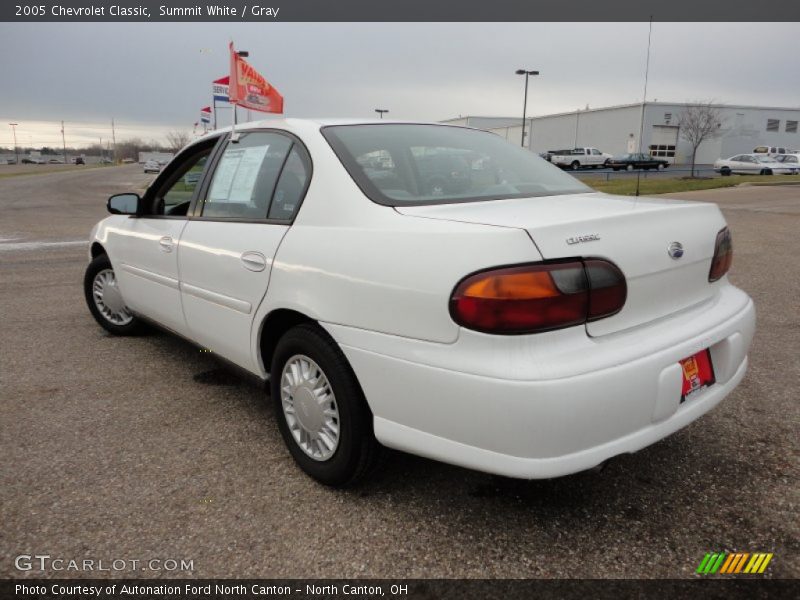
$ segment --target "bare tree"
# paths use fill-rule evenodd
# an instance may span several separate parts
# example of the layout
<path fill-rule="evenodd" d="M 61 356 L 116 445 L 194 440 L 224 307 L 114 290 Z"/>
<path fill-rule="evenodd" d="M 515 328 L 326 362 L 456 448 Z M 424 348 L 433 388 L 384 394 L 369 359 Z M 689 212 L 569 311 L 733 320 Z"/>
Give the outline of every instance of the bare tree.
<path fill-rule="evenodd" d="M 697 102 L 688 105 L 682 113 L 678 121 L 680 136 L 692 145 L 691 176 L 695 177 L 695 167 L 697 150 L 704 141 L 719 137 L 721 133 L 722 119 L 720 111 L 713 105 L 713 101 Z"/>
<path fill-rule="evenodd" d="M 176 153 L 191 141 L 192 137 L 188 132 L 174 130 L 166 133 L 167 146 L 170 151 Z"/>

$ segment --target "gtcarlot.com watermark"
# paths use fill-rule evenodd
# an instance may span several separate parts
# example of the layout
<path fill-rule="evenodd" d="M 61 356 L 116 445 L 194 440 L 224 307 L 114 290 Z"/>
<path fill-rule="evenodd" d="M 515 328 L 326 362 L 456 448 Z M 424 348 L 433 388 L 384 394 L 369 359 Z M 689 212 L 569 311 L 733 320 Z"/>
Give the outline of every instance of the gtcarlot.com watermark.
<path fill-rule="evenodd" d="M 24 554 L 16 556 L 14 562 L 15 568 L 20 571 L 49 572 L 120 572 L 143 571 L 168 572 L 182 572 L 194 570 L 194 561 L 180 558 L 124 559 L 120 558 L 102 559 L 91 559 L 87 558 L 77 559 L 40 554 L 29 555 Z"/>

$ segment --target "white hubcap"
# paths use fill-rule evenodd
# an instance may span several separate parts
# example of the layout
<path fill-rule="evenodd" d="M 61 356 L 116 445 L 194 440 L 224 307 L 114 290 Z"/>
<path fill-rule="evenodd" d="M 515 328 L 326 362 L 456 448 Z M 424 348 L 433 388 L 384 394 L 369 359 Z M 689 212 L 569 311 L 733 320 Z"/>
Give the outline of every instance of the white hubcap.
<path fill-rule="evenodd" d="M 290 431 L 296 443 L 312 459 L 320 461 L 328 460 L 337 450 L 339 439 L 339 415 L 335 397 L 325 374 L 315 361 L 304 355 L 295 355 L 288 360 L 283 369 L 281 377 L 281 397 L 284 416 Z"/>
<path fill-rule="evenodd" d="M 114 273 L 112 269 L 104 269 L 97 273 L 94 279 L 92 289 L 92 293 L 95 305 L 101 314 L 111 323 L 117 325 L 125 325 L 131 322 L 133 317 L 125 305 L 117 284 Z"/>

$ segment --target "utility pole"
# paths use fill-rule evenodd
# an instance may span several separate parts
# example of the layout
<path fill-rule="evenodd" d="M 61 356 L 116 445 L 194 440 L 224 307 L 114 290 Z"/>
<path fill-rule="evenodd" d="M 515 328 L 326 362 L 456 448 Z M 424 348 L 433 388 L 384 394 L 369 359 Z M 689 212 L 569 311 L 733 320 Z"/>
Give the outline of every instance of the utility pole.
<path fill-rule="evenodd" d="M 376 110 L 374 111 L 380 115 L 380 119 L 383 119 L 383 116 L 384 114 L 389 112 L 389 110 L 387 109 L 374 109 Z"/>
<path fill-rule="evenodd" d="M 63 148 L 64 164 L 67 164 L 67 156 L 66 149 L 65 140 L 64 121 L 62 119 L 61 123 L 62 145 Z"/>
<path fill-rule="evenodd" d="M 521 146 L 525 148 L 525 137 L 526 115 L 527 104 L 528 86 L 528 81 L 530 76 L 538 76 L 540 72 L 536 70 L 518 69 L 515 73 L 518 75 L 524 75 L 525 77 L 524 98 L 522 120 L 521 142 Z M 529 143 L 527 148 L 531 149 L 531 144 Z"/>
<path fill-rule="evenodd" d="M 102 136 L 99 136 L 99 145 L 100 157 L 102 163 L 104 156 L 104 154 L 102 144 Z"/>
<path fill-rule="evenodd" d="M 112 116 L 111 125 L 112 130 L 113 152 L 113 163 L 116 164 L 117 160 L 117 152 L 115 136 L 115 126 L 113 117 Z"/>
<path fill-rule="evenodd" d="M 19 164 L 19 151 L 17 143 L 16 132 L 16 126 L 18 126 L 18 123 L 10 123 L 8 124 L 12 127 L 14 143 L 14 148 L 16 159 L 16 164 Z"/>

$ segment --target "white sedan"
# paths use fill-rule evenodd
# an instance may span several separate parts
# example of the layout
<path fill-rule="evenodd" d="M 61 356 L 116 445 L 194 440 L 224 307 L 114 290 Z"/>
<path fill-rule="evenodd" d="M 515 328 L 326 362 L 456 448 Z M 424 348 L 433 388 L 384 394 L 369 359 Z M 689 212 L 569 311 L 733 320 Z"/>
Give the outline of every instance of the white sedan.
<path fill-rule="evenodd" d="M 144 170 L 143 168 L 144 173 L 158 173 L 162 170 L 162 165 L 160 162 L 151 159 L 144 163 Z"/>
<path fill-rule="evenodd" d="M 763 154 L 743 154 L 724 159 L 720 159 L 715 162 L 714 166 L 714 170 L 725 176 L 733 174 L 752 175 L 795 174 L 800 170 L 797 166 L 789 166 L 777 161 L 775 157 L 768 156 Z"/>
<path fill-rule="evenodd" d="M 800 171 L 800 153 L 793 153 L 791 154 L 785 154 L 776 156 L 775 160 L 785 166 L 796 168 L 799 173 Z"/>
<path fill-rule="evenodd" d="M 307 474 L 328 485 L 346 485 L 367 474 L 384 446 L 491 473 L 520 478 L 550 478 L 589 469 L 613 457 L 641 449 L 682 428 L 716 406 L 744 378 L 755 325 L 754 303 L 726 277 L 732 258 L 731 235 L 715 204 L 599 194 L 544 160 L 488 132 L 446 125 L 288 119 L 249 123 L 231 132 L 213 132 L 184 148 L 143 194 L 117 194 L 108 200 L 109 216 L 93 228 L 84 288 L 89 309 L 100 325 L 114 334 L 133 334 L 152 321 L 268 381 L 278 427 L 294 460 Z M 452 163 L 470 166 L 454 172 Z M 142 376 L 135 370 L 120 378 Z"/>

